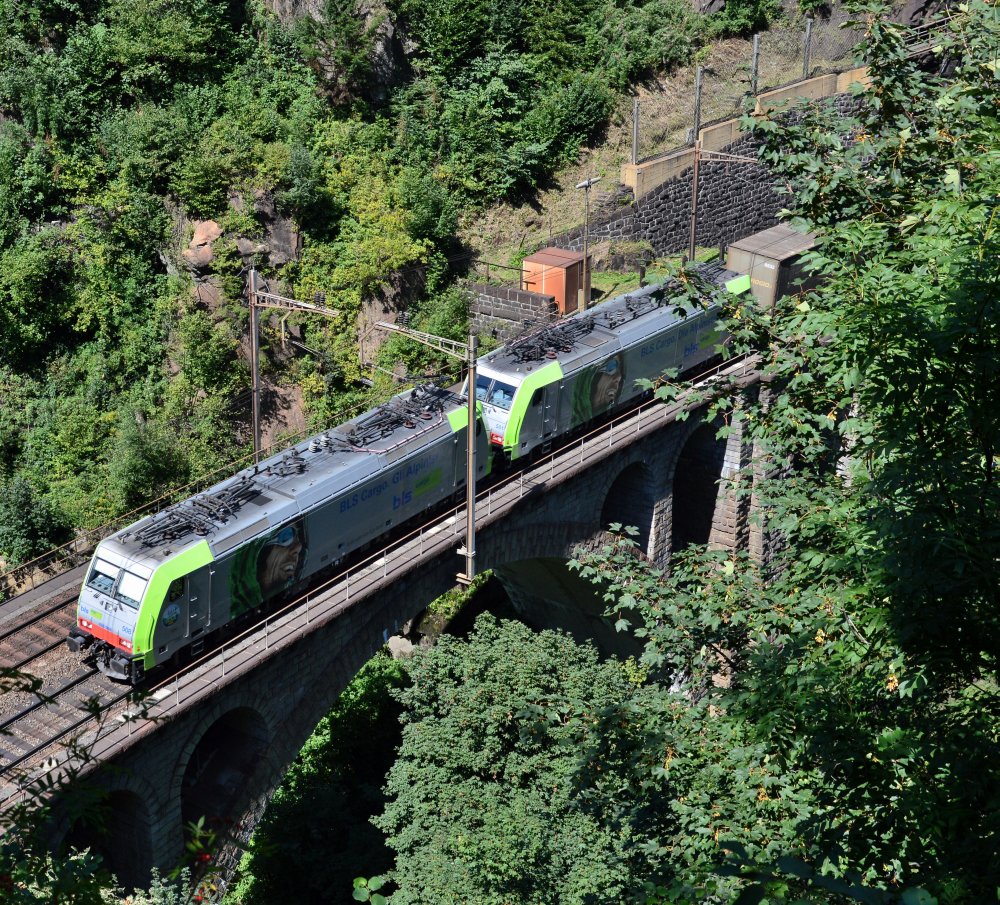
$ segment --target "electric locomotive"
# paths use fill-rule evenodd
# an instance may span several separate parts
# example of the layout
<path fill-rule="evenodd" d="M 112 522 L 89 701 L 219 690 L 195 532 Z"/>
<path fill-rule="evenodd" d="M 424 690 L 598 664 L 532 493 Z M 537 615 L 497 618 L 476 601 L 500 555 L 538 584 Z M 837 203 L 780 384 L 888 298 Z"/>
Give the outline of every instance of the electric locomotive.
<path fill-rule="evenodd" d="M 644 391 L 635 384 L 638 379 L 654 379 L 673 367 L 684 373 L 714 357 L 724 337 L 718 326 L 718 290 L 706 297 L 704 308 L 675 297 L 677 285 L 667 282 L 628 293 L 525 335 L 483 357 L 477 365 L 477 392 L 495 451 L 511 462 L 549 448 L 554 441 L 604 414 L 632 402 Z M 715 265 L 699 266 L 702 279 L 719 288 L 738 295 L 750 291 L 750 277 Z"/>
<path fill-rule="evenodd" d="M 284 598 L 386 532 L 463 491 L 466 477 L 467 401 L 447 390 L 423 385 L 339 427 L 298 444 L 194 496 L 111 535 L 98 545 L 80 592 L 76 625 L 67 641 L 73 652 L 87 650 L 104 674 L 137 684 L 152 667 L 201 652 L 207 637 L 273 601 Z M 479 419 L 476 428 L 478 478 L 490 473 L 488 437 Z"/>
<path fill-rule="evenodd" d="M 431 387 L 417 387 L 339 427 L 307 440 L 194 496 L 110 536 L 98 545 L 80 593 L 77 624 L 67 639 L 72 651 L 88 650 L 104 674 L 136 684 L 152 667 L 201 652 L 208 636 L 305 587 L 308 582 L 385 534 L 464 490 L 468 387 L 462 395 Z M 477 363 L 477 481 L 488 475 L 495 460 L 510 463 L 533 455 L 607 413 L 622 408 L 642 394 L 636 380 L 654 379 L 672 367 L 686 373 L 714 357 L 725 336 L 718 323 L 720 292 L 755 295 L 759 304 L 772 305 L 787 271 L 814 240 L 779 225 L 732 246 L 739 271 L 717 265 L 699 265 L 702 280 L 714 287 L 699 306 L 684 299 L 672 282 L 642 288 L 532 332 L 479 359 Z"/>

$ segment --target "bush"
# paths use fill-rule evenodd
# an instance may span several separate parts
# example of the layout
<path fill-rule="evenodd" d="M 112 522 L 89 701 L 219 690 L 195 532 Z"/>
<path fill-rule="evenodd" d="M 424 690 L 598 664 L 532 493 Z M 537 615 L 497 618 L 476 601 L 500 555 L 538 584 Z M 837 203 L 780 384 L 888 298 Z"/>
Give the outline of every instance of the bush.
<path fill-rule="evenodd" d="M 65 517 L 45 500 L 28 481 L 20 477 L 15 477 L 0 487 L 0 554 L 10 567 L 28 561 L 69 539 L 69 530 Z"/>
<path fill-rule="evenodd" d="M 163 425 L 152 422 L 139 423 L 134 413 L 124 413 L 121 426 L 115 439 L 108 461 L 108 494 L 120 511 L 129 511 L 163 495 L 170 487 L 185 483 L 189 476 L 188 464 L 173 432 Z"/>
<path fill-rule="evenodd" d="M 72 314 L 71 282 L 74 275 L 73 251 L 65 235 L 55 229 L 21 237 L 14 245 L 0 255 L 0 344 L 8 361 L 21 366 L 35 366 L 57 337 L 65 332 L 63 326 Z"/>

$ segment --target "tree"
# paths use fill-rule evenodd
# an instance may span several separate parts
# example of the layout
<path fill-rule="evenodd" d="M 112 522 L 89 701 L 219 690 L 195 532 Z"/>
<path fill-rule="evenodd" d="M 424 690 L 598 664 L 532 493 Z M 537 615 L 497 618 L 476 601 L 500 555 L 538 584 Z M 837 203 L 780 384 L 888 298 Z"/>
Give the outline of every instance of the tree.
<path fill-rule="evenodd" d="M 188 463 L 174 436 L 161 424 L 144 420 L 140 422 L 134 413 L 125 412 L 108 461 L 108 494 L 120 511 L 129 511 L 163 495 L 168 488 L 181 484 L 188 478 Z"/>
<path fill-rule="evenodd" d="M 45 500 L 28 481 L 20 477 L 14 477 L 0 487 L 0 554 L 9 566 L 15 566 L 55 547 L 69 539 L 69 531 L 64 517 Z"/>
<path fill-rule="evenodd" d="M 556 632 L 535 633 L 520 623 L 500 622 L 488 615 L 480 617 L 468 641 L 446 636 L 410 661 L 411 686 L 397 693 L 404 707 L 403 740 L 386 786 L 392 799 L 378 821 L 396 854 L 394 903 L 614 902 L 639 889 L 649 867 L 651 828 L 659 824 L 662 788 L 628 790 L 628 761 L 637 753 L 630 714 L 642 698 L 619 662 L 601 662 L 595 649 Z"/>
<path fill-rule="evenodd" d="M 72 247 L 66 237 L 54 229 L 22 237 L 0 255 L 0 339 L 5 349 L 8 360 L 22 366 L 36 364 L 43 353 L 65 331 L 64 324 L 71 316 L 72 297 L 70 290 L 74 267 Z"/>

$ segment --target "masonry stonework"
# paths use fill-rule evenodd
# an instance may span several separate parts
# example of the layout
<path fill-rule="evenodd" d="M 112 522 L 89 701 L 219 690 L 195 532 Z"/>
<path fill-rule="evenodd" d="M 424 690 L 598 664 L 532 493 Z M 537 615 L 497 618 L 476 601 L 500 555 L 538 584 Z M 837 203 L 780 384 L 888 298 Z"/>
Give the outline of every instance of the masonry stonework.
<path fill-rule="evenodd" d="M 473 283 L 466 286 L 471 299 L 470 318 L 473 327 L 480 336 L 489 336 L 501 344 L 512 340 L 529 328 L 555 320 L 559 315 L 554 297 L 517 288 Z"/>

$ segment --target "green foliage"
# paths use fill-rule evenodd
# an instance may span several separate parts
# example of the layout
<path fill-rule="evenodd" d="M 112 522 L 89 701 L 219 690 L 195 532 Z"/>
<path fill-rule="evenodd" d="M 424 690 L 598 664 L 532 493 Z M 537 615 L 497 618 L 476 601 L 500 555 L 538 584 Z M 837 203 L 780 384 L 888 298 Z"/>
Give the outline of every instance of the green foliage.
<path fill-rule="evenodd" d="M 303 16 L 296 22 L 295 33 L 304 57 L 309 61 L 324 60 L 324 87 L 339 104 L 347 104 L 366 90 L 371 90 L 373 78 L 372 55 L 372 37 L 384 20 L 384 16 L 374 16 L 368 24 L 353 6 L 333 0 L 325 0 L 320 16 L 313 15 Z"/>
<path fill-rule="evenodd" d="M 64 325 L 71 315 L 73 303 L 71 289 L 74 272 L 73 250 L 65 234 L 56 229 L 24 236 L 0 254 L 0 342 L 10 363 L 22 366 L 37 364 L 41 351 L 65 334 Z"/>
<path fill-rule="evenodd" d="M 492 577 L 492 571 L 486 571 L 476 575 L 468 587 L 459 587 L 453 588 L 431 602 L 427 609 L 427 616 L 440 624 L 442 628 L 447 625 Z M 427 634 L 426 630 L 421 626 L 421 634 Z"/>
<path fill-rule="evenodd" d="M 8 566 L 16 566 L 70 539 L 65 517 L 53 507 L 24 478 L 16 477 L 0 485 L 0 555 Z"/>
<path fill-rule="evenodd" d="M 384 887 L 385 883 L 384 878 L 367 878 L 359 877 L 354 880 L 352 897 L 354 901 L 370 902 L 374 905 L 384 905 L 388 900 L 379 891 Z"/>
<path fill-rule="evenodd" d="M 406 681 L 401 667 L 387 655 L 381 655 L 366 664 L 343 693 L 330 713 L 322 720 L 276 792 L 240 866 L 240 874 L 224 901 L 250 905 L 305 905 L 356 902 L 346 878 L 353 876 L 360 864 L 378 870 L 390 864 L 380 836 L 369 823 L 370 816 L 381 808 L 384 801 L 380 788 L 398 742 L 397 706 L 391 692 Z"/>
<path fill-rule="evenodd" d="M 176 445 L 176 436 L 163 425 L 137 418 L 134 413 L 125 413 L 111 447 L 108 463 L 108 494 L 116 508 L 122 511 L 134 510 L 144 503 L 161 497 L 170 487 L 186 483 L 189 477 L 188 464 L 181 449 Z"/>
<path fill-rule="evenodd" d="M 163 877 L 155 866 L 151 872 L 149 889 L 134 889 L 124 901 L 129 905 L 190 905 L 203 899 L 194 890 L 197 886 L 192 880 L 190 868 L 185 867 L 175 876 Z"/>
<path fill-rule="evenodd" d="M 626 4 L 605 15 L 599 22 L 598 29 L 591 41 L 607 69 L 607 78 L 614 89 L 623 90 L 631 83 L 657 72 L 686 62 L 701 43 L 705 27 L 704 20 L 696 14 L 690 4 L 673 0 L 652 0 L 645 3 Z"/>
<path fill-rule="evenodd" d="M 445 165 L 447 179 L 469 195 L 499 199 L 518 187 L 532 186 L 549 150 L 548 142 L 527 120 L 532 108 L 532 100 L 538 93 L 537 73 L 528 58 L 497 52 L 472 62 L 448 93 L 442 112 L 442 128 L 453 151 Z"/>
<path fill-rule="evenodd" d="M 647 787 L 627 796 L 630 760 L 636 753 L 633 722 L 642 705 L 618 663 L 601 663 L 595 651 L 553 631 L 536 634 L 522 625 L 482 616 L 467 642 L 447 636 L 409 661 L 412 685 L 398 694 L 405 708 L 403 741 L 386 787 L 393 799 L 378 820 L 396 854 L 394 902 L 557 902 L 621 901 L 629 891 L 638 889 L 652 852 L 643 847 L 667 802 L 663 787 Z"/>
<path fill-rule="evenodd" d="M 180 344 L 179 356 L 182 373 L 196 387 L 215 392 L 232 390 L 245 375 L 236 366 L 237 339 L 232 335 L 225 322 L 214 323 L 209 313 L 197 308 L 181 318 L 176 327 Z"/>
<path fill-rule="evenodd" d="M 768 24 L 781 14 L 781 4 L 775 0 L 727 0 L 722 10 L 708 17 L 708 29 L 710 34 L 719 36 L 748 35 L 766 28 Z"/>
<path fill-rule="evenodd" d="M 0 249 L 6 247 L 25 232 L 29 224 L 38 222 L 47 216 L 59 211 L 57 197 L 52 180 L 49 176 L 52 164 L 50 149 L 46 143 L 31 140 L 25 130 L 13 122 L 5 122 L 0 125 Z"/>

